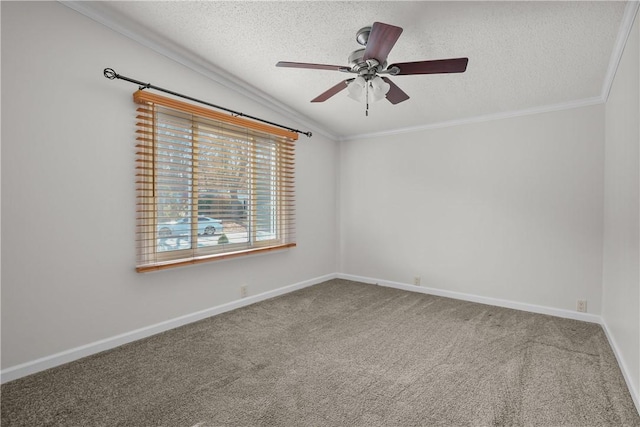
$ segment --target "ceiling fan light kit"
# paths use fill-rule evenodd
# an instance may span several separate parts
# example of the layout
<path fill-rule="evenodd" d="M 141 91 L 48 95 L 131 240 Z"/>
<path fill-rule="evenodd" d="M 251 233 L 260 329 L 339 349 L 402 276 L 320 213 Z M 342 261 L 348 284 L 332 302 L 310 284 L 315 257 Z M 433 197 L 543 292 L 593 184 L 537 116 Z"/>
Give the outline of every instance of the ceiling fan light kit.
<path fill-rule="evenodd" d="M 368 117 L 369 100 L 375 101 L 385 98 L 394 105 L 407 100 L 410 97 L 387 77 L 379 77 L 386 74 L 394 76 L 401 75 L 460 73 L 466 71 L 469 58 L 458 58 L 400 63 L 391 64 L 387 67 L 387 57 L 403 31 L 402 27 L 376 22 L 370 27 L 362 27 L 356 34 L 356 42 L 365 47 L 352 52 L 348 57 L 349 66 L 343 66 L 320 64 L 289 62 L 281 61 L 276 64 L 277 67 L 319 69 L 344 72 L 358 75 L 357 77 L 344 80 L 313 99 L 311 102 L 323 102 L 346 88 L 348 89 L 348 96 L 360 102 L 366 101 L 366 113 Z"/>
<path fill-rule="evenodd" d="M 367 81 L 363 76 L 359 76 L 347 83 L 348 96 L 358 102 L 365 101 L 367 106 L 366 113 L 368 117 L 368 107 L 369 101 L 376 102 L 384 98 L 391 88 L 390 84 L 386 82 L 379 76 L 375 76 Z"/>

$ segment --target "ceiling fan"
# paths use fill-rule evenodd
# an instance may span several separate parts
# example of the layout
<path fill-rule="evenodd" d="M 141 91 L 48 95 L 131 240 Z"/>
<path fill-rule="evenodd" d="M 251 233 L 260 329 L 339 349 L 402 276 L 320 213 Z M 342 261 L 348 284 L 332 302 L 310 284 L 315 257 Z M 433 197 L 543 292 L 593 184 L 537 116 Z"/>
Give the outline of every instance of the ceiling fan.
<path fill-rule="evenodd" d="M 407 100 L 410 97 L 387 77 L 379 77 L 386 74 L 394 76 L 401 75 L 460 73 L 466 70 L 468 58 L 458 58 L 387 64 L 387 56 L 397 41 L 403 30 L 403 28 L 379 22 L 375 22 L 371 27 L 365 27 L 359 30 L 356 35 L 356 41 L 364 47 L 352 52 L 348 59 L 349 66 L 344 66 L 280 61 L 275 65 L 279 67 L 302 68 L 339 71 L 358 75 L 357 77 L 344 80 L 316 97 L 310 102 L 323 102 L 348 87 L 349 96 L 357 100 L 366 100 L 368 116 L 368 111 L 369 98 L 375 101 L 384 97 L 394 105 Z"/>

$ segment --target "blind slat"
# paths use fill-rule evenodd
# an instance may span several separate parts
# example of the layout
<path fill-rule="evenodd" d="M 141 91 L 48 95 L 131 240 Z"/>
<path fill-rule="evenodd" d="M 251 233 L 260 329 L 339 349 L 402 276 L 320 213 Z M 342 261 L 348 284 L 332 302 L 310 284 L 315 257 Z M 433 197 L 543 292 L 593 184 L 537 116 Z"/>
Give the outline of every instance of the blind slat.
<path fill-rule="evenodd" d="M 153 94 L 138 91 L 134 95 L 134 101 L 141 104 L 136 111 L 136 175 L 137 194 L 136 211 L 137 271 L 147 271 L 276 249 L 295 247 L 295 143 L 298 134 L 234 117 Z"/>

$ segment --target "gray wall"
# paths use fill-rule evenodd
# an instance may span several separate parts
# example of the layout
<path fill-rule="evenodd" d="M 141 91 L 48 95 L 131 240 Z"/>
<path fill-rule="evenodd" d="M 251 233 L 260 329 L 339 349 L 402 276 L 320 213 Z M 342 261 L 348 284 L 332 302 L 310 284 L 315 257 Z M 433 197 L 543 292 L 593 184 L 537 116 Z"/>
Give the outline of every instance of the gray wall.
<path fill-rule="evenodd" d="M 602 317 L 607 324 L 626 370 L 636 397 L 636 402 L 640 402 L 640 238 L 640 188 L 639 184 L 640 140 L 640 41 L 640 28 L 637 17 L 624 51 L 606 106 L 605 194 L 604 205 L 604 249 L 603 304 Z"/>
<path fill-rule="evenodd" d="M 55 2 L 1 2 L 2 81 L 2 369 L 239 299 L 239 285 L 247 284 L 251 295 L 336 272 L 409 283 L 418 275 L 428 287 L 574 311 L 576 299 L 587 299 L 589 312 L 603 315 L 637 395 L 640 382 L 640 280 L 638 254 L 639 29 L 635 24 L 607 104 L 431 130 L 397 136 L 336 143 L 321 136 L 299 140 L 297 157 L 298 247 L 289 251 L 146 274 L 135 274 L 134 105 L 130 99 L 135 86 L 102 78 L 102 68 L 114 67 L 118 72 L 271 120 L 301 127 L 252 101 L 152 51 Z"/>
<path fill-rule="evenodd" d="M 336 272 L 336 143 L 321 136 L 300 139 L 297 146 L 297 201 L 298 247 L 287 251 L 147 274 L 135 273 L 134 104 L 131 97 L 137 86 L 121 81 L 110 81 L 101 76 L 104 67 L 112 67 L 118 72 L 256 116 L 297 127 L 303 127 L 116 33 L 56 2 L 2 2 L 2 369 L 239 299 L 239 285 L 246 284 L 251 295 Z"/>
<path fill-rule="evenodd" d="M 588 299 L 588 313 L 601 314 L 604 120 L 604 105 L 573 109 L 456 126 L 385 138 L 352 141 L 341 146 L 341 272 L 410 284 L 415 276 L 421 276 L 423 286 L 474 295 L 574 311 L 578 299 Z"/>

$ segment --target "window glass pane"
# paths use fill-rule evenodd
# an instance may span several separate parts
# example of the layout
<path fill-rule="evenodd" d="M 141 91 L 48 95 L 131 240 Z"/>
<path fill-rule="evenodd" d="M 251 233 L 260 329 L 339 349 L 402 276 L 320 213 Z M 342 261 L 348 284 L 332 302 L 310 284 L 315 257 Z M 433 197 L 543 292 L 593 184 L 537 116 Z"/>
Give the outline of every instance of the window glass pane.
<path fill-rule="evenodd" d="M 157 229 L 158 237 L 158 252 L 191 249 L 190 237 L 191 233 L 190 217 L 192 204 L 193 168 L 193 151 L 191 121 L 185 118 L 176 117 L 159 111 L 157 115 L 156 138 L 156 210 L 158 225 Z"/>
<path fill-rule="evenodd" d="M 198 123 L 198 139 L 199 147 L 198 162 L 201 166 L 199 170 L 198 203 L 198 213 L 223 223 L 223 230 L 220 235 L 224 234 L 224 238 L 216 237 L 200 239 L 199 246 L 229 245 L 241 243 L 246 244 L 250 242 L 247 209 L 248 182 L 250 143 L 242 135 L 247 133 L 241 129 L 232 129 L 229 125 L 215 124 L 200 119 Z"/>

